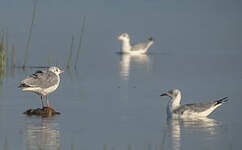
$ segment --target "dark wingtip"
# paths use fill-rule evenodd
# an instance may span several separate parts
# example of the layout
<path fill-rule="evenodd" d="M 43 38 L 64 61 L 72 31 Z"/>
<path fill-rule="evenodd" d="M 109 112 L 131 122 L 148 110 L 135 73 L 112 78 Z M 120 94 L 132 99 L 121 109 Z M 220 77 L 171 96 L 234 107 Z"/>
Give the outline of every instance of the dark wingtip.
<path fill-rule="evenodd" d="M 24 86 L 25 85 L 21 84 L 17 87 L 19 88 L 24 87 Z"/>
<path fill-rule="evenodd" d="M 155 40 L 151 37 L 147 40 L 152 41 L 153 41 Z"/>
<path fill-rule="evenodd" d="M 44 71 L 38 70 L 33 74 L 42 73 L 44 73 L 42 72 Z"/>
<path fill-rule="evenodd" d="M 216 101 L 215 105 L 216 105 L 224 103 L 228 101 L 228 97 L 223 97 L 225 98 L 222 98 Z"/>
<path fill-rule="evenodd" d="M 20 88 L 31 87 L 27 85 L 23 83 L 19 85 L 18 88 Z"/>

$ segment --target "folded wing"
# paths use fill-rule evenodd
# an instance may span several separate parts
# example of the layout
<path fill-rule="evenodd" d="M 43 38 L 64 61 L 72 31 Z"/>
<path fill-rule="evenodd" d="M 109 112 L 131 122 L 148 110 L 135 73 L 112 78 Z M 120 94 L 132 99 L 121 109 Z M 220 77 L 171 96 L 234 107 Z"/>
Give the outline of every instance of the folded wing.
<path fill-rule="evenodd" d="M 33 87 L 46 88 L 50 87 L 54 85 L 58 82 L 58 76 L 54 73 L 50 71 L 36 71 L 36 72 L 22 81 L 19 87 L 23 88 L 28 87 Z"/>

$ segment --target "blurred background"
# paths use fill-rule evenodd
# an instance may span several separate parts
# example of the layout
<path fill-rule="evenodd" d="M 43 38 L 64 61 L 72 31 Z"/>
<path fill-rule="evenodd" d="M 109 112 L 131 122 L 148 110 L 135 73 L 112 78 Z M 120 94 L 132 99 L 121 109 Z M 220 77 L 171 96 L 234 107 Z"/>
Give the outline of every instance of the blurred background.
<path fill-rule="evenodd" d="M 69 149 L 126 150 L 197 149 L 238 149 L 242 146 L 240 141 L 242 120 L 236 116 L 241 115 L 242 63 L 242 2 L 238 0 L 185 0 L 181 1 L 173 0 L 67 0 L 0 0 L 0 149 L 8 150 L 15 149 L 23 150 L 28 149 Z M 65 70 L 59 88 L 49 96 L 51 106 L 63 114 L 50 118 L 31 117 L 21 114 L 27 109 L 40 107 L 40 97 L 32 93 L 22 92 L 17 87 L 22 79 L 38 70 L 52 65 L 56 65 Z M 182 103 L 202 102 L 228 96 L 230 101 L 216 110 L 209 118 L 200 120 L 166 120 L 166 112 L 167 98 L 159 97 L 160 94 L 172 88 L 178 88 L 183 92 Z M 135 56 L 119 54 L 121 42 L 117 40 L 117 36 L 126 31 L 130 35 L 132 44 L 145 41 L 150 37 L 154 37 L 154 43 L 149 50 L 147 55 Z"/>

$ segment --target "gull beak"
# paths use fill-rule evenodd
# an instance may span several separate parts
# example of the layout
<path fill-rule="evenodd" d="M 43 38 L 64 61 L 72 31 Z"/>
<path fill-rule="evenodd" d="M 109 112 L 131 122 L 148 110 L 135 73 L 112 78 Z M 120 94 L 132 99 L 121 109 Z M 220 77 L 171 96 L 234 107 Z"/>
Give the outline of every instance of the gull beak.
<path fill-rule="evenodd" d="M 119 35 L 117 38 L 119 40 L 121 40 Z"/>
<path fill-rule="evenodd" d="M 159 96 L 168 96 L 168 94 L 166 93 L 164 93 Z"/>
<path fill-rule="evenodd" d="M 65 70 L 60 70 L 60 73 L 63 73 L 64 71 Z"/>

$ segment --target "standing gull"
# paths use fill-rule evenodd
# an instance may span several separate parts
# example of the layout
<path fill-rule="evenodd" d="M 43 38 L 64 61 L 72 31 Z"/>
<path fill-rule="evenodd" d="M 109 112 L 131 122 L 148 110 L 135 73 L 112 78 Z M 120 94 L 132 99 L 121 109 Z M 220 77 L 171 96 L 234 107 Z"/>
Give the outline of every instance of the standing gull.
<path fill-rule="evenodd" d="M 171 98 L 167 106 L 167 111 L 168 117 L 185 117 L 183 118 L 190 117 L 206 117 L 211 113 L 219 106 L 221 105 L 228 100 L 228 96 L 218 100 L 208 102 L 204 102 L 195 104 L 188 104 L 182 105 L 180 104 L 181 98 L 181 92 L 177 89 L 172 89 L 165 93 L 160 95 L 161 96 L 167 96 Z"/>
<path fill-rule="evenodd" d="M 136 45 L 131 45 L 130 40 L 130 38 L 128 34 L 126 33 L 121 34 L 119 37 L 118 35 L 118 40 L 122 40 L 122 53 L 137 54 L 142 54 L 146 53 L 148 49 L 153 43 L 153 39 L 151 38 L 148 39 L 148 41 L 142 43 L 134 44 Z"/>
<path fill-rule="evenodd" d="M 64 70 L 61 70 L 57 67 L 53 67 L 55 66 L 48 68 L 48 70 L 41 71 L 37 71 L 33 74 L 24 79 L 19 86 L 24 91 L 31 91 L 41 96 L 41 102 L 42 108 L 44 107 L 43 100 L 43 96 L 46 96 L 46 101 L 47 107 L 49 107 L 48 96 L 49 93 L 51 93 L 56 90 L 59 85 L 60 81 L 60 77 L 59 74 L 64 72 Z"/>

